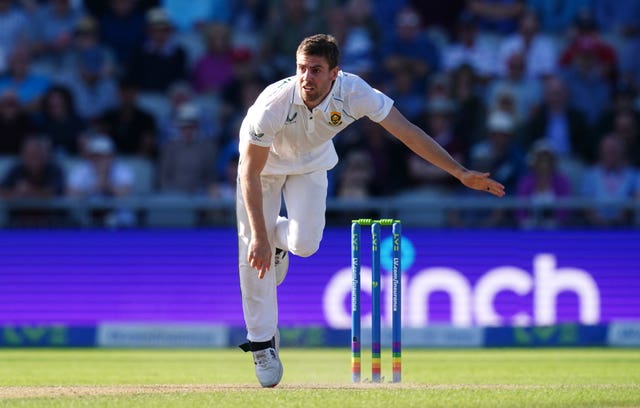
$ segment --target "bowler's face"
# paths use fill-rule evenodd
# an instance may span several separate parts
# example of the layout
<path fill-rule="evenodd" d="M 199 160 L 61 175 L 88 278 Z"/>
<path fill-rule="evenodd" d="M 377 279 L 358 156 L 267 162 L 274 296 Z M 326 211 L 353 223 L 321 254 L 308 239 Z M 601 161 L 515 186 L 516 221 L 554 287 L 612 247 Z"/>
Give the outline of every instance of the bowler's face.
<path fill-rule="evenodd" d="M 337 76 L 339 68 L 337 67 L 330 69 L 328 63 L 324 57 L 303 54 L 299 53 L 296 57 L 297 73 L 302 100 L 309 109 L 313 109 L 320 104 L 330 91 L 333 82 Z"/>

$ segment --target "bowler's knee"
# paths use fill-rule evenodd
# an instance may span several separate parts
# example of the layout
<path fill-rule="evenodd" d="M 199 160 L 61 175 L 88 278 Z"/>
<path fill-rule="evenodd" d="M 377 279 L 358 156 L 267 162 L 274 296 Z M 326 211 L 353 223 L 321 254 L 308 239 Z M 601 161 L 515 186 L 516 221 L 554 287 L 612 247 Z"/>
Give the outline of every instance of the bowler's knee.
<path fill-rule="evenodd" d="M 299 239 L 294 242 L 289 244 L 289 248 L 290 252 L 297 256 L 304 257 L 308 257 L 314 254 L 319 249 L 320 239 Z"/>

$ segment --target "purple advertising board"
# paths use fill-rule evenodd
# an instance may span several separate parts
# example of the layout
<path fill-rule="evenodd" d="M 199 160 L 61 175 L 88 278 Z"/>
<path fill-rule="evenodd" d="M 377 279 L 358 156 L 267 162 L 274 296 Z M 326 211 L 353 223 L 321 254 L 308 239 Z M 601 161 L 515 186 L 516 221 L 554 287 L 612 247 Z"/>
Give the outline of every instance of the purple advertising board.
<path fill-rule="evenodd" d="M 96 230 L 0 231 L 0 324 L 60 324 L 83 325 L 107 322 L 216 323 L 242 328 L 241 298 L 237 274 L 237 246 L 235 230 L 168 230 L 114 231 Z M 556 231 L 552 232 L 427 230 L 405 227 L 402 240 L 403 300 L 403 318 L 406 328 L 445 323 L 463 327 L 476 326 L 541 325 L 571 322 L 587 324 L 640 320 L 640 231 Z M 350 326 L 350 233 L 347 227 L 326 229 L 320 251 L 308 258 L 291 257 L 289 274 L 279 289 L 280 326 L 311 326 L 345 328 Z M 382 256 L 383 323 L 390 323 L 390 232 L 383 229 Z M 362 259 L 362 310 L 366 320 L 370 307 L 370 234 L 363 228 Z"/>

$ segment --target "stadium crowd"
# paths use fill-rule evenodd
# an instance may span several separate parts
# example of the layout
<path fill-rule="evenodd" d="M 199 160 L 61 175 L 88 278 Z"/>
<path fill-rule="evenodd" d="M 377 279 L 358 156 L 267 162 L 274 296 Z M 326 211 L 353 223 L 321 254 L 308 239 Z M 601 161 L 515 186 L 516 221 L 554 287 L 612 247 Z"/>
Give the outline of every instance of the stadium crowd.
<path fill-rule="evenodd" d="M 334 34 L 342 48 L 341 69 L 361 76 L 393 99 L 401 112 L 424 129 L 460 161 L 477 170 L 487 171 L 506 187 L 507 194 L 540 203 L 553 203 L 557 197 L 640 200 L 640 0 L 451 0 L 447 2 L 411 0 L 0 0 L 0 193 L 3 199 L 46 199 L 52 197 L 118 197 L 165 194 L 234 199 L 238 127 L 247 109 L 266 84 L 295 73 L 294 54 L 300 39 L 319 31 Z M 423 196 L 457 197 L 469 194 L 452 177 L 424 162 L 373 123 L 363 119 L 334 139 L 341 162 L 330 174 L 330 197 L 356 199 L 374 197 Z M 452 226 L 533 226 L 529 212 L 497 210 L 475 215 L 450 210 L 446 222 Z M 598 207 L 578 214 L 582 224 L 597 227 L 625 227 L 634 224 L 631 209 Z M 544 226 L 567 226 L 577 215 L 558 207 L 544 214 Z M 117 213 L 120 225 L 132 224 L 131 214 Z"/>

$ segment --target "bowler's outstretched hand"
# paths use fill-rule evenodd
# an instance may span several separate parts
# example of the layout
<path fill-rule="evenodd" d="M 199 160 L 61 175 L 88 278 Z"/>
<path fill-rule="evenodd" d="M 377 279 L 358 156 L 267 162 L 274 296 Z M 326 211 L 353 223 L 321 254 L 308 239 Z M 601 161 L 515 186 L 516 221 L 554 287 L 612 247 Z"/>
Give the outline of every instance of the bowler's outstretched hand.
<path fill-rule="evenodd" d="M 466 186 L 473 189 L 487 192 L 496 196 L 501 197 L 505 195 L 504 187 L 501 183 L 489 178 L 490 173 L 481 173 L 476 171 L 466 170 L 459 179 Z"/>

